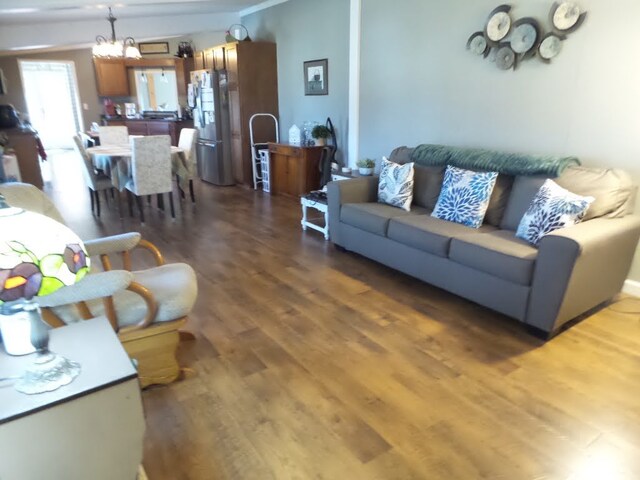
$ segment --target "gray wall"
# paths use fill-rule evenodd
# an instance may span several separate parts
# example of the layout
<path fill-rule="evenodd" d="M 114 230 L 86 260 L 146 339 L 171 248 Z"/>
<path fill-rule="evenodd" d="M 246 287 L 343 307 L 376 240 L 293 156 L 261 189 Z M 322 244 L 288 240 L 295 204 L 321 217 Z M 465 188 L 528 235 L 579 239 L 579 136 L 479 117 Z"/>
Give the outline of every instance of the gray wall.
<path fill-rule="evenodd" d="M 294 123 L 301 127 L 304 121 L 317 121 L 323 124 L 330 116 L 336 129 L 340 158 L 347 158 L 348 111 L 349 27 L 349 0 L 325 0 L 321 2 L 313 0 L 293 0 L 243 17 L 242 22 L 248 29 L 252 39 L 257 40 L 274 41 L 277 45 L 280 125 L 281 141 L 288 141 L 288 130 Z M 303 61 L 328 58 L 329 92 L 328 96 L 304 96 Z"/>
<path fill-rule="evenodd" d="M 500 72 L 492 62 L 471 55 L 465 48 L 468 35 L 481 29 L 489 13 L 498 3 L 488 0 L 405 0 L 393 2 L 382 0 L 364 0 L 362 4 L 362 33 L 360 94 L 361 112 L 360 157 L 387 155 L 395 146 L 425 143 L 439 143 L 533 153 L 576 154 L 584 164 L 625 168 L 640 184 L 640 58 L 636 51 L 640 43 L 640 33 L 636 20 L 640 15 L 640 3 L 635 0 L 616 0 L 614 8 L 605 0 L 581 0 L 579 4 L 589 12 L 582 27 L 565 41 L 560 55 L 549 66 L 532 59 L 515 71 Z M 551 0 L 530 0 L 514 3 L 513 18 L 532 16 L 547 24 Z M 640 253 L 637 252 L 631 278 L 640 282 Z"/>
<path fill-rule="evenodd" d="M 26 104 L 18 64 L 18 59 L 31 60 L 48 60 L 73 61 L 75 65 L 76 75 L 78 83 L 79 95 L 81 104 L 86 103 L 89 109 L 82 111 L 85 127 L 90 126 L 91 122 L 98 122 L 102 113 L 102 106 L 98 98 L 91 49 L 61 51 L 15 56 L 0 57 L 0 67 L 3 71 L 7 81 L 7 95 L 0 95 L 0 104 L 11 103 L 21 112 L 26 112 Z"/>

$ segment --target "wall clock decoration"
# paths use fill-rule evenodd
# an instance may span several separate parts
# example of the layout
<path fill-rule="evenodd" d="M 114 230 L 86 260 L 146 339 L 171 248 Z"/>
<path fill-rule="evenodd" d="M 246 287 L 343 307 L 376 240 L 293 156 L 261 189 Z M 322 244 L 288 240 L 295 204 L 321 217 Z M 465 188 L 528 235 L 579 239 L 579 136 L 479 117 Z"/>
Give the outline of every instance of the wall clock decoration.
<path fill-rule="evenodd" d="M 476 32 L 470 36 L 467 42 L 467 49 L 473 53 L 477 55 L 484 55 L 485 59 L 490 50 L 489 45 L 485 37 L 483 32 Z"/>
<path fill-rule="evenodd" d="M 515 67 L 516 61 L 516 55 L 515 53 L 509 44 L 504 44 L 499 47 L 497 51 L 495 61 L 498 68 L 502 70 L 508 70 Z"/>
<path fill-rule="evenodd" d="M 511 47 L 515 53 L 522 55 L 526 55 L 531 53 L 535 53 L 536 48 L 540 39 L 541 29 L 539 24 L 535 19 L 527 17 L 519 20 L 514 23 L 513 30 L 511 36 Z"/>
<path fill-rule="evenodd" d="M 485 34 L 487 39 L 492 42 L 496 43 L 501 41 L 508 35 L 511 28 L 511 18 L 509 14 L 511 7 L 510 5 L 500 5 L 491 12 L 485 27 Z"/>
<path fill-rule="evenodd" d="M 554 29 L 562 33 L 570 33 L 576 30 L 583 22 L 586 16 L 586 12 L 581 12 L 580 8 L 577 3 L 569 1 L 558 3 L 554 3 L 551 8 L 550 15 L 551 22 Z"/>
<path fill-rule="evenodd" d="M 511 5 L 503 4 L 492 10 L 485 24 L 484 31 L 475 32 L 467 39 L 467 49 L 472 53 L 478 56 L 488 57 L 502 70 L 516 69 L 524 60 L 538 57 L 543 63 L 550 63 L 552 59 L 558 56 L 562 49 L 562 43 L 567 37 L 581 26 L 587 15 L 575 1 L 559 1 L 552 4 L 549 14 L 550 29 L 547 33 L 539 21 L 534 18 L 526 17 L 513 21 Z"/>
<path fill-rule="evenodd" d="M 564 38 L 557 35 L 553 33 L 548 33 L 542 40 L 538 49 L 538 54 L 542 61 L 548 63 L 555 57 L 559 54 L 562 48 L 562 43 L 561 43 Z"/>

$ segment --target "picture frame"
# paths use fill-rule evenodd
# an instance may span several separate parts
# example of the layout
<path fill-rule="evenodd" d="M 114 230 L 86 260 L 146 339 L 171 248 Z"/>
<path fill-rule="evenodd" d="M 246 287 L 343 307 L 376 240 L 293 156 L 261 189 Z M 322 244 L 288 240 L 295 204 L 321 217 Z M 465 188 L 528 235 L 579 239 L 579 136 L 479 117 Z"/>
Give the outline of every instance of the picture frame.
<path fill-rule="evenodd" d="M 147 42 L 145 43 L 138 43 L 139 52 L 144 55 L 149 54 L 169 54 L 169 42 Z"/>
<path fill-rule="evenodd" d="M 6 79 L 5 78 L 2 69 L 0 69 L 0 95 L 3 95 L 7 93 Z"/>
<path fill-rule="evenodd" d="M 304 71 L 304 85 L 305 95 L 328 95 L 328 59 L 318 59 L 320 60 L 305 61 L 303 65 Z"/>

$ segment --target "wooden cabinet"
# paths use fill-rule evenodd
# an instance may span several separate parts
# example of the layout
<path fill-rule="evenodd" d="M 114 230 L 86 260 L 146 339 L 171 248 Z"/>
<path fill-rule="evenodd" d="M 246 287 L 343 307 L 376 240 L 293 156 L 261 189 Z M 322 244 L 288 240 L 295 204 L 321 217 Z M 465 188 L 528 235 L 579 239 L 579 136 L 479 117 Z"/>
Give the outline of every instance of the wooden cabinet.
<path fill-rule="evenodd" d="M 214 51 L 213 49 L 209 49 L 204 51 L 204 68 L 210 70 L 214 69 Z"/>
<path fill-rule="evenodd" d="M 205 68 L 205 55 L 204 51 L 196 51 L 194 54 L 194 60 L 193 58 L 194 64 L 193 69 L 196 70 L 201 70 Z"/>
<path fill-rule="evenodd" d="M 128 80 L 127 67 L 123 59 L 94 58 L 94 65 L 95 69 L 98 94 L 100 96 L 128 96 L 130 92 Z"/>
<path fill-rule="evenodd" d="M 171 144 L 177 146 L 180 134 L 181 128 L 193 128 L 193 122 L 185 120 L 181 121 L 163 120 L 127 119 L 108 119 L 103 122 L 110 126 L 123 125 L 127 126 L 130 135 L 169 135 L 171 138 Z"/>
<path fill-rule="evenodd" d="M 37 136 L 34 132 L 20 129 L 0 130 L 0 131 L 6 133 L 9 139 L 9 147 L 15 151 L 21 176 L 22 182 L 31 184 L 40 189 L 44 188 L 40 165 L 38 149 Z"/>
<path fill-rule="evenodd" d="M 300 147 L 282 144 L 269 143 L 271 193 L 294 196 L 298 197 L 320 188 L 320 177 L 319 164 L 322 151 L 322 147 Z"/>
<path fill-rule="evenodd" d="M 249 118 L 256 113 L 270 113 L 278 117 L 277 64 L 275 43 L 266 42 L 238 42 L 224 45 L 224 62 L 228 76 L 228 95 L 231 131 L 231 151 L 235 182 L 253 186 L 252 163 L 249 130 Z M 273 124 L 265 121 L 254 124 L 254 136 L 256 142 L 266 142 L 274 140 Z"/>
<path fill-rule="evenodd" d="M 213 52 L 213 68 L 217 71 L 226 69 L 225 55 L 225 51 L 224 47 L 217 47 L 212 50 Z"/>

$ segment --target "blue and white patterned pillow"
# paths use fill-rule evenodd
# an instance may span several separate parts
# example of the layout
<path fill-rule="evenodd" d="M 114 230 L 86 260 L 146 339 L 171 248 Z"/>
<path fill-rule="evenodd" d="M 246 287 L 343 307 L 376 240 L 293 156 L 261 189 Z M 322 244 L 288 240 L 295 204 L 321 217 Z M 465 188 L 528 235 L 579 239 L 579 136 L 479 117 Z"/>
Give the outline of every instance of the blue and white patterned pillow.
<path fill-rule="evenodd" d="M 392 162 L 383 157 L 379 179 L 378 190 L 378 202 L 384 203 L 410 211 L 411 204 L 413 199 L 414 173 L 414 163 L 409 163 L 402 165 Z"/>
<path fill-rule="evenodd" d="M 580 222 L 586 213 L 590 205 L 595 199 L 594 197 L 585 197 L 577 195 L 561 187 L 548 178 L 538 191 L 519 224 L 516 235 L 530 243 L 537 246 L 542 238 L 547 234 L 556 230 L 574 225 Z"/>
<path fill-rule="evenodd" d="M 473 172 L 448 165 L 445 173 L 442 188 L 432 216 L 437 218 L 462 224 L 470 227 L 477 228 L 481 227 L 499 172 Z"/>

